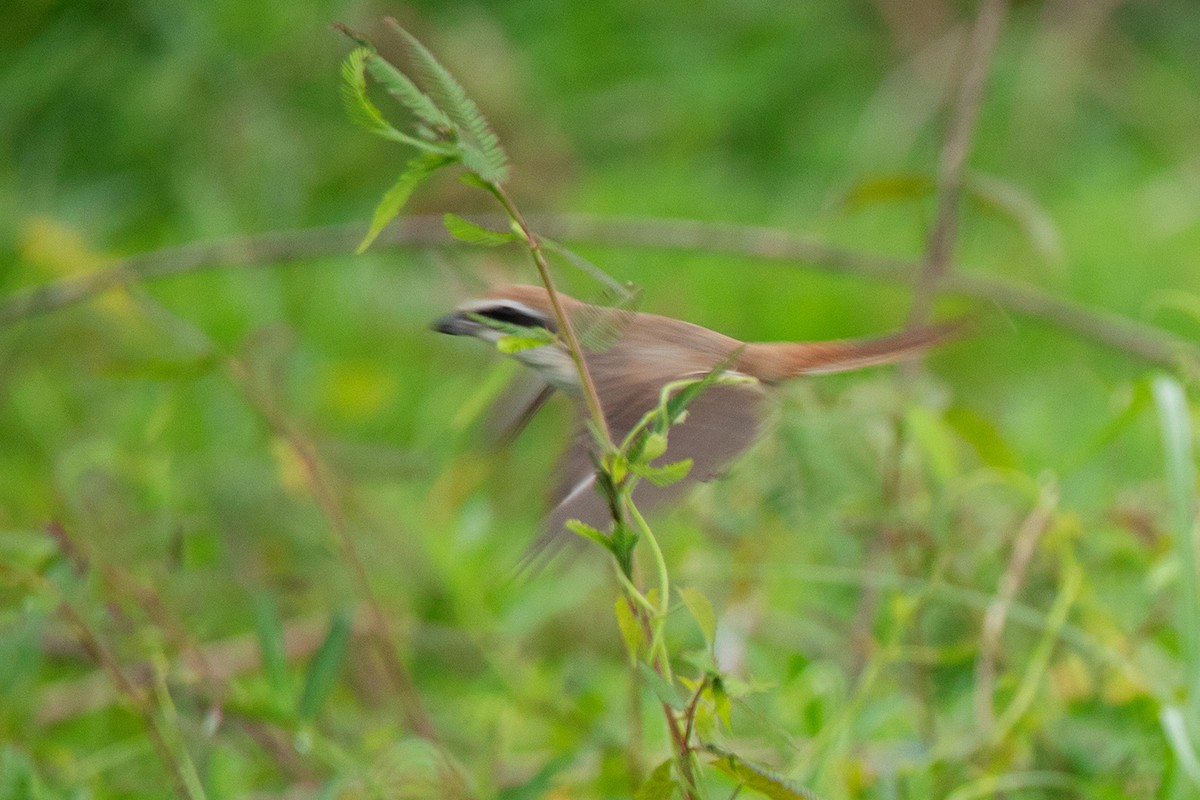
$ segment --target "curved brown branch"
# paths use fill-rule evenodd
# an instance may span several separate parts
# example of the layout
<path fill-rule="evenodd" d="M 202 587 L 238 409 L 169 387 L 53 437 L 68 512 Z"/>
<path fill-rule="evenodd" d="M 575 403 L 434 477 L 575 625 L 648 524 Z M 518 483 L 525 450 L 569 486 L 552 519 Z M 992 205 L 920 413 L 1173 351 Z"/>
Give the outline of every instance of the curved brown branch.
<path fill-rule="evenodd" d="M 968 156 L 981 105 L 992 56 L 998 41 L 1007 8 L 1007 0 L 984 0 L 966 43 L 949 125 L 939 159 L 937 182 L 938 205 L 934 226 L 929 238 L 926 255 L 915 289 L 908 322 L 910 328 L 926 324 L 938 289 L 950 269 L 957 233 L 959 208 Z"/>
<path fill-rule="evenodd" d="M 677 219 L 600 217 L 582 214 L 531 217 L 529 226 L 546 236 L 578 245 L 727 254 L 811 267 L 828 272 L 911 286 L 920 264 L 916 261 L 837 247 L 775 228 Z M 363 233 L 363 225 L 347 224 L 239 237 L 210 243 L 197 243 L 141 254 L 117 261 L 105 270 L 59 280 L 0 299 L 0 328 L 81 303 L 113 288 L 219 268 L 270 266 L 352 253 Z M 1034 319 L 1106 347 L 1162 366 L 1177 367 L 1182 361 L 1200 365 L 1200 346 L 1156 327 L 1006 280 L 958 271 L 948 273 L 940 285 L 941 293 L 980 301 L 1016 315 Z M 456 245 L 437 216 L 405 217 L 381 234 L 375 247 L 436 247 Z M 478 223 L 502 228 L 508 221 L 501 215 L 472 217 Z"/>

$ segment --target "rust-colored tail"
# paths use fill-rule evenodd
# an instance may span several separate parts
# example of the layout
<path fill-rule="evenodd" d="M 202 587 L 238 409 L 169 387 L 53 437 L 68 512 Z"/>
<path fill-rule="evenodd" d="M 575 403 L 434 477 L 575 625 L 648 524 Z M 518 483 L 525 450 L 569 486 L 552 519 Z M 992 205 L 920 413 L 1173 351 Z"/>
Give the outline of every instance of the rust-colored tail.
<path fill-rule="evenodd" d="M 825 374 L 852 370 L 906 360 L 922 353 L 932 347 L 963 336 L 970 326 L 969 318 L 930 326 L 879 337 L 795 343 L 791 342 L 749 343 L 735 368 L 768 384 L 810 374 Z"/>

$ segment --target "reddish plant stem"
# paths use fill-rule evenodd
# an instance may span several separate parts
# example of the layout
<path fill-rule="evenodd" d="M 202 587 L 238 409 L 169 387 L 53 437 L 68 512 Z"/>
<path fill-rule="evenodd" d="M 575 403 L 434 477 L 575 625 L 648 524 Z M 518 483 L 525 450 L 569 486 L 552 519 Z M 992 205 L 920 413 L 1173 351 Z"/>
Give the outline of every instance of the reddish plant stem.
<path fill-rule="evenodd" d="M 555 319 L 567 346 L 568 351 L 580 378 L 584 399 L 591 417 L 601 436 L 606 453 L 614 450 L 615 446 L 593 381 L 583 355 L 583 351 L 571 320 L 564 310 L 557 292 L 546 260 L 539 241 L 512 200 L 500 184 L 488 184 L 492 192 L 521 231 L 542 283 L 547 291 Z"/>

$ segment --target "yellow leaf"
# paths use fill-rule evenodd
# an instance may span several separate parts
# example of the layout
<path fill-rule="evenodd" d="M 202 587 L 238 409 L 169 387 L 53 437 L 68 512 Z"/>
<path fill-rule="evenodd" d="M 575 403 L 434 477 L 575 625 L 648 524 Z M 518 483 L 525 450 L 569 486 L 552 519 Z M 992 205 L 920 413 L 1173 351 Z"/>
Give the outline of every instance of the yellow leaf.
<path fill-rule="evenodd" d="M 51 218 L 38 216 L 28 220 L 23 228 L 20 246 L 21 258 L 53 277 L 59 277 L 94 271 L 102 267 L 109 259 L 92 248 L 80 233 Z"/>
<path fill-rule="evenodd" d="M 1069 702 L 1090 698 L 1095 692 L 1095 682 L 1086 664 L 1075 653 L 1070 653 L 1061 659 L 1050 668 L 1049 673 L 1050 684 L 1058 696 Z"/>
<path fill-rule="evenodd" d="M 20 253 L 22 259 L 50 277 L 59 278 L 94 272 L 105 268 L 112 258 L 94 249 L 81 233 L 49 217 L 35 216 L 26 221 L 21 234 Z M 127 318 L 136 314 L 136 307 L 124 290 L 106 292 L 98 299 L 103 308 L 118 317 Z"/>
<path fill-rule="evenodd" d="M 290 494 L 296 496 L 308 494 L 308 484 L 307 475 L 304 465 L 292 446 L 284 439 L 277 437 L 272 440 L 270 448 L 276 464 L 276 472 L 280 485 Z"/>
<path fill-rule="evenodd" d="M 1114 670 L 1107 677 L 1101 689 L 1101 696 L 1105 703 L 1111 705 L 1121 705 L 1151 695 L 1142 676 L 1131 668 Z"/>
<path fill-rule="evenodd" d="M 374 415 L 391 403 L 395 395 L 396 387 L 395 375 L 383 372 L 375 363 L 364 361 L 348 361 L 334 364 L 325 378 L 323 389 L 328 402 L 338 411 L 350 418 L 364 418 Z"/>

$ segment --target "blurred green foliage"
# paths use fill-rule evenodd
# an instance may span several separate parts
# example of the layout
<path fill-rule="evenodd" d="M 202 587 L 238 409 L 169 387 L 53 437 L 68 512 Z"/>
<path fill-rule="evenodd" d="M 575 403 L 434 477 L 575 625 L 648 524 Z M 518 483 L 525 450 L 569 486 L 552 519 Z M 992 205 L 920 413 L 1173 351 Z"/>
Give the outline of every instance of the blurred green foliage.
<path fill-rule="evenodd" d="M 211 796 L 628 796 L 630 749 L 646 775 L 668 754 L 651 695 L 639 699 L 644 743 L 638 746 L 611 580 L 598 556 L 513 583 L 509 573 L 532 534 L 570 411 L 554 403 L 512 447 L 487 447 L 486 399 L 509 373 L 492 352 L 427 332 L 426 324 L 487 278 L 533 279 L 519 252 L 377 250 L 262 269 L 209 271 L 138 286 L 0 329 L 0 797 L 160 797 L 187 774 Z M 1189 797 L 1187 740 L 1199 733 L 1194 661 L 1176 624 L 1197 577 L 1176 551 L 1195 501 L 1195 404 L 1163 405 L 1157 368 L 1042 324 L 1008 315 L 985 335 L 946 348 L 915 385 L 888 371 L 807 381 L 784 392 L 775 432 L 729 474 L 656 524 L 676 581 L 711 598 L 727 667 L 757 690 L 735 703 L 727 744 L 830 798 Z M 0 293 L 106 267 L 116 257 L 190 241 L 367 219 L 405 155 L 347 122 L 338 99 L 338 64 L 350 47 L 328 24 L 340 20 L 385 39 L 379 18 L 393 13 L 450 66 L 497 128 L 515 166 L 511 189 L 524 209 L 693 218 L 776 226 L 868 252 L 917 256 L 925 246 L 954 48 L 975 4 L 946 2 L 664 3 L 277 3 L 17 0 L 0 29 Z M 970 161 L 982 188 L 962 206 L 960 269 L 1010 278 L 1196 339 L 1200 333 L 1200 18 L 1187 0 L 1139 4 L 1048 0 L 1013 4 L 1000 44 Z M 680 316 L 745 339 L 831 338 L 901 325 L 910 295 L 895 286 L 721 256 L 582 247 L 589 259 L 645 288 L 644 309 Z M 314 453 L 426 707 L 466 788 L 449 779 L 444 757 L 411 735 L 395 688 L 368 646 L 360 588 L 313 486 Z M 1041 525 L 995 650 L 982 632 L 1021 535 Z M 487 199 L 445 178 L 413 197 L 413 212 L 478 211 Z M 122 700 L 62 603 L 146 692 L 142 712 Z M 668 628 L 676 649 L 703 648 L 701 633 L 680 613 Z M 597 293 L 579 273 L 562 273 L 573 294 Z M 992 662 L 995 692 L 980 698 L 980 669 Z M 1163 723 L 1181 708 L 1183 733 Z M 1195 372 L 1175 376 L 1194 395 Z"/>

